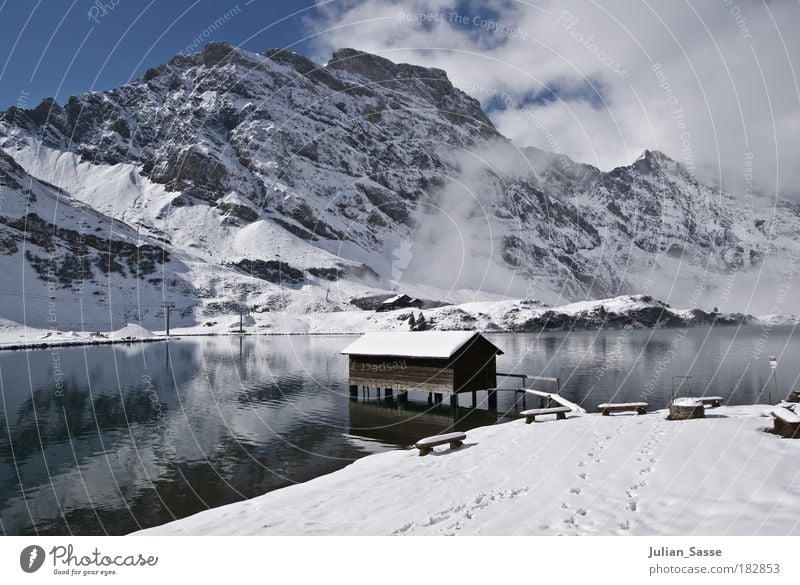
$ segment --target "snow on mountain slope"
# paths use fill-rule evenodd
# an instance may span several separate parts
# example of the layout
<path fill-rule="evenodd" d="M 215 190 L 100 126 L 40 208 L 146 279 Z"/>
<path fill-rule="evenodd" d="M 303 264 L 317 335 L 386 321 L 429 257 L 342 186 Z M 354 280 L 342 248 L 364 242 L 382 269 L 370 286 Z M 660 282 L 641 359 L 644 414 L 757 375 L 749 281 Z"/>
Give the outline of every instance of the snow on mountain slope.
<path fill-rule="evenodd" d="M 556 154 L 516 147 L 497 132 L 477 101 L 454 87 L 443 71 L 401 64 L 349 49 L 338 50 L 324 67 L 288 51 L 246 52 L 215 41 L 198 54 L 180 55 L 121 88 L 71 97 L 63 107 L 48 99 L 32 110 L 12 108 L 0 115 L 0 148 L 23 168 L 28 180 L 56 185 L 73 206 L 86 205 L 108 222 L 123 221 L 131 232 L 170 254 L 161 268 L 168 290 L 127 273 L 103 285 L 117 295 L 105 323 L 137 314 L 157 321 L 162 300 L 179 303 L 175 325 L 194 326 L 243 304 L 265 310 L 302 313 L 348 309 L 352 297 L 400 289 L 411 294 L 455 302 L 526 298 L 560 305 L 565 301 L 643 292 L 679 305 L 768 313 L 774 311 L 781 284 L 797 282 L 799 209 L 758 195 L 744 200 L 699 182 L 677 162 L 650 150 L 632 164 L 606 173 Z M 33 274 L 30 260 L 2 256 L 1 260 Z M 42 319 L 15 309 L 1 316 L 17 321 Z M 24 189 L 8 187 L 6 199 L 25 199 Z M 10 280 L 4 285 L 21 295 L 20 281 Z M 788 297 L 782 310 L 800 311 Z M 74 218 L 63 217 L 59 225 L 70 226 Z"/>
<path fill-rule="evenodd" d="M 132 320 L 157 329 L 162 328 L 164 320 L 162 304 L 166 299 L 176 303 L 172 324 L 195 323 L 198 316 L 234 311 L 240 305 L 258 304 L 262 308 L 286 305 L 283 286 L 247 274 L 238 268 L 212 264 L 160 238 L 98 212 L 87 204 L 76 200 L 68 193 L 32 177 L 6 153 L 0 152 L 0 260 L 0 292 L 4 297 L 2 318 L 36 328 L 111 331 Z M 320 294 L 319 287 L 305 282 L 294 291 L 312 300 Z"/>
<path fill-rule="evenodd" d="M 0 193 L 3 197 L 0 212 L 0 232 L 2 239 L 2 270 L 0 274 L 0 289 L 4 295 L 3 316 L 19 323 L 41 326 L 47 322 L 53 329 L 63 324 L 73 325 L 83 319 L 87 328 L 107 328 L 109 306 L 120 306 L 119 319 L 137 318 L 136 307 L 146 312 L 153 312 L 159 301 L 163 268 L 167 264 L 179 287 L 189 285 L 178 276 L 187 270 L 185 265 L 154 240 L 141 236 L 129 226 L 104 216 L 87 205 L 72 200 L 69 194 L 32 178 L 8 155 L 0 152 Z M 134 287 L 125 285 L 132 279 L 136 282 Z"/>

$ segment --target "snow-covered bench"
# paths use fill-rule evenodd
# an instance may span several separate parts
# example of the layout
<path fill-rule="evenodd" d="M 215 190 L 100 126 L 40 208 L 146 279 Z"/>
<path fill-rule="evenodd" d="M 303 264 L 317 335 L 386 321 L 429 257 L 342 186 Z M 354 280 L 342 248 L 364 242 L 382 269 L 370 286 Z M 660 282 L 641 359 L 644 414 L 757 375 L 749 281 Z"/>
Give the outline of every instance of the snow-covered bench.
<path fill-rule="evenodd" d="M 778 407 L 771 411 L 774 421 L 773 432 L 787 438 L 800 438 L 800 415 L 786 408 Z"/>
<path fill-rule="evenodd" d="M 466 434 L 461 432 L 455 432 L 423 438 L 415 443 L 415 447 L 419 449 L 419 455 L 422 456 L 426 455 L 432 451 L 435 446 L 443 445 L 449 443 L 450 449 L 454 449 L 462 446 L 463 442 L 466 438 Z"/>
<path fill-rule="evenodd" d="M 719 396 L 704 396 L 696 399 L 704 405 L 710 406 L 711 408 L 715 408 L 720 407 L 723 399 L 723 397 Z"/>
<path fill-rule="evenodd" d="M 600 410 L 601 414 L 605 416 L 609 415 L 613 412 L 635 412 L 638 414 L 646 414 L 649 406 L 647 402 L 632 402 L 628 403 L 606 403 L 598 405 L 598 409 Z"/>
<path fill-rule="evenodd" d="M 534 421 L 536 416 L 544 415 L 555 414 L 558 421 L 566 418 L 566 413 L 571 412 L 571 408 L 564 406 L 559 407 L 542 408 L 526 410 L 519 413 L 520 415 L 525 417 L 526 424 L 530 424 Z"/>

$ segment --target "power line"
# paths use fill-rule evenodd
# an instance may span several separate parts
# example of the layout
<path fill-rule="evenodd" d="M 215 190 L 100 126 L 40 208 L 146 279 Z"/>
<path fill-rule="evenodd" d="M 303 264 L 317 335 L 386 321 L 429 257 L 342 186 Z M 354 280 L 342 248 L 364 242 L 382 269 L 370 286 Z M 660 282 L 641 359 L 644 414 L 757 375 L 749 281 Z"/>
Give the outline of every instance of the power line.
<path fill-rule="evenodd" d="M 175 302 L 164 302 L 161 306 L 165 309 L 166 329 L 166 336 L 169 336 L 170 332 L 170 310 L 175 307 Z"/>

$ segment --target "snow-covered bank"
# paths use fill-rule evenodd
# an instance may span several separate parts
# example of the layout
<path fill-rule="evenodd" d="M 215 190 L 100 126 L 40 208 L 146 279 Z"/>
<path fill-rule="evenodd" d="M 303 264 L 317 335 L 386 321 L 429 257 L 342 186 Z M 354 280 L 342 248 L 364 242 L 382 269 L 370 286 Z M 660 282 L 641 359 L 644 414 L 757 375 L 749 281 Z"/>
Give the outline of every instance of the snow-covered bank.
<path fill-rule="evenodd" d="M 0 350 L 35 349 L 41 348 L 69 346 L 115 344 L 120 343 L 159 341 L 166 339 L 136 324 L 128 324 L 116 331 L 108 333 L 94 332 L 60 331 L 26 327 L 4 320 L 0 325 Z"/>
<path fill-rule="evenodd" d="M 504 534 L 771 535 L 800 535 L 796 511 L 800 503 L 797 465 L 800 443 L 763 432 L 771 423 L 763 406 L 723 407 L 707 411 L 707 419 L 668 422 L 663 411 L 640 416 L 571 415 L 566 421 L 545 420 L 526 425 L 522 420 L 468 431 L 465 446 L 452 452 L 440 447 L 433 454 L 420 458 L 415 448 L 368 456 L 335 473 L 245 501 L 206 511 L 138 534 L 160 535 L 181 534 L 352 534 L 373 535 Z"/>
<path fill-rule="evenodd" d="M 242 319 L 242 333 L 253 335 L 302 335 L 357 334 L 372 331 L 409 331 L 412 322 L 419 324 L 421 314 L 424 318 L 424 330 L 475 330 L 485 332 L 529 332 L 561 330 L 680 327 L 707 325 L 763 324 L 767 326 L 797 323 L 793 316 L 770 315 L 759 317 L 737 313 L 717 313 L 694 309 L 676 309 L 647 295 L 627 295 L 609 299 L 578 302 L 552 308 L 536 301 L 518 300 L 472 302 L 426 309 L 401 309 L 384 312 L 365 310 L 332 310 L 328 307 L 318 307 L 319 312 L 307 307 L 303 310 L 253 312 Z M 154 334 L 136 324 L 126 325 L 121 331 L 108 333 L 62 332 L 28 328 L 5 320 L 0 326 L 0 349 L 12 346 L 40 347 L 54 345 L 108 342 L 116 337 L 142 339 L 151 339 Z M 172 327 L 170 333 L 174 335 L 226 335 L 239 333 L 240 316 L 228 314 L 208 317 L 191 327 Z"/>
<path fill-rule="evenodd" d="M 475 330 L 487 332 L 524 332 L 548 330 L 588 329 L 611 328 L 680 327 L 707 324 L 733 324 L 757 322 L 752 316 L 735 313 L 713 313 L 696 309 L 690 310 L 675 309 L 647 295 L 626 295 L 609 299 L 577 302 L 557 307 L 549 307 L 536 301 L 518 300 L 471 302 L 422 310 L 402 309 L 385 312 L 364 311 L 300 312 L 275 312 L 253 313 L 251 324 L 243 329 L 248 333 L 273 334 L 317 334 L 360 333 L 384 330 L 409 330 L 412 313 L 417 321 L 421 313 L 424 317 L 427 330 Z M 229 316 L 219 319 L 214 318 L 194 327 L 173 329 L 176 334 L 227 333 L 238 326 L 238 317 Z M 774 325 L 781 320 L 773 320 Z"/>

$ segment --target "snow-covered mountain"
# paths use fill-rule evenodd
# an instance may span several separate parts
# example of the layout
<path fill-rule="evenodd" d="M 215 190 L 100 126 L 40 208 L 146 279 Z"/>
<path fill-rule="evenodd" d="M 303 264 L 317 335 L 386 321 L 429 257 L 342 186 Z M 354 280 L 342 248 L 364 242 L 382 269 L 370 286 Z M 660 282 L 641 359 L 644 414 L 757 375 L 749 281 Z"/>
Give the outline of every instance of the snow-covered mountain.
<path fill-rule="evenodd" d="M 7 296 L 0 317 L 41 327 L 56 313 L 54 326 L 110 330 L 131 319 L 153 327 L 161 323 L 163 301 L 176 302 L 175 324 L 190 325 L 245 305 L 264 310 L 303 313 L 352 309 L 351 299 L 399 289 L 425 298 L 458 302 L 512 298 L 536 299 L 549 303 L 643 292 L 679 305 L 770 313 L 782 282 L 794 281 L 800 211 L 790 204 L 759 196 L 735 197 L 698 181 L 678 163 L 650 150 L 631 165 L 604 172 L 555 153 L 517 147 L 498 133 L 477 101 L 451 85 L 444 71 L 402 64 L 350 49 L 338 50 L 324 67 L 282 49 L 253 54 L 216 41 L 197 54 L 179 55 L 126 86 L 72 97 L 62 106 L 48 99 L 32 110 L 12 108 L 0 115 L 0 220 L 2 287 Z"/>

